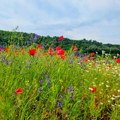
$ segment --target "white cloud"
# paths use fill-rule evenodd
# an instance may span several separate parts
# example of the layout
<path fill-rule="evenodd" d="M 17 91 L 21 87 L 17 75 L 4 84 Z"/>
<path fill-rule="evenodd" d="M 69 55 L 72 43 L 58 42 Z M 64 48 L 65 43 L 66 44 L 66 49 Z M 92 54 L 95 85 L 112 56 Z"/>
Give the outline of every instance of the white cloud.
<path fill-rule="evenodd" d="M 2 29 L 9 30 L 14 28 L 18 25 L 20 27 L 20 31 L 29 32 L 35 32 L 39 34 L 56 36 L 59 35 L 64 35 L 65 37 L 69 37 L 75 39 L 80 39 L 84 38 L 91 39 L 95 39 L 99 41 L 112 43 L 116 41 L 116 43 L 120 44 L 120 41 L 118 41 L 120 38 L 120 33 L 119 35 L 120 27 L 120 22 L 119 24 L 120 18 L 119 14 L 120 12 L 120 1 L 118 0 L 65 0 L 14 0 L 1 0 L 0 3 L 0 28 Z"/>

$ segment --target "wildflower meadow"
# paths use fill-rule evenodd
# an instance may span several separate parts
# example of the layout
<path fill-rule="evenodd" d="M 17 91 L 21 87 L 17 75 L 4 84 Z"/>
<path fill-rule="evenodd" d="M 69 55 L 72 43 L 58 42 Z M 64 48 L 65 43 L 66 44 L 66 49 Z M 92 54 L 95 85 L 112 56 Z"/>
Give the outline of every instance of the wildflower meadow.
<path fill-rule="evenodd" d="M 41 44 L 32 44 L 29 46 L 25 46 L 23 47 L 12 44 L 5 47 L 0 46 L 0 120 L 120 120 L 120 57 L 119 55 L 114 58 L 109 56 L 105 56 L 104 53 L 102 55 L 98 55 L 97 52 L 85 53 L 79 53 L 78 49 L 75 45 L 71 46 L 70 50 L 66 51 L 59 45 L 54 48 L 53 49 L 50 45 L 48 49 L 44 49 L 44 46 Z M 64 38 L 63 36 L 60 36 L 58 40 L 62 42 Z"/>

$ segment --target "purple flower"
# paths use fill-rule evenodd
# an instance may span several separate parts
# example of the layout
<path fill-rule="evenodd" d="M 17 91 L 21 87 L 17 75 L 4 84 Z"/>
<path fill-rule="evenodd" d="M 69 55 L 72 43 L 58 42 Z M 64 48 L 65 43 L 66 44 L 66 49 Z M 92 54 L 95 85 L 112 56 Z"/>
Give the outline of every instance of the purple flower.
<path fill-rule="evenodd" d="M 48 75 L 44 76 L 47 78 L 48 78 Z"/>
<path fill-rule="evenodd" d="M 70 59 L 69 64 L 73 64 L 73 61 L 71 60 Z"/>
<path fill-rule="evenodd" d="M 0 45 L 0 47 L 3 51 L 5 47 Z"/>
<path fill-rule="evenodd" d="M 78 56 L 83 57 L 84 57 L 84 54 L 81 54 Z"/>
<path fill-rule="evenodd" d="M 31 41 L 29 42 L 34 42 L 34 39 L 32 38 L 28 39 Z"/>
<path fill-rule="evenodd" d="M 82 65 L 83 63 L 81 61 L 76 64 L 78 64 Z"/>
<path fill-rule="evenodd" d="M 58 101 L 57 100 L 57 104 L 61 109 L 62 107 L 62 102 Z"/>
<path fill-rule="evenodd" d="M 9 62 L 7 59 L 3 59 L 5 60 L 0 61 L 7 64 L 8 66 Z"/>
<path fill-rule="evenodd" d="M 75 91 L 74 90 L 74 86 L 71 87 L 73 88 L 68 87 L 68 91 L 71 92 Z"/>
<path fill-rule="evenodd" d="M 51 81 L 49 79 L 47 83 L 47 88 L 50 88 L 50 85 Z"/>
<path fill-rule="evenodd" d="M 42 88 L 37 89 L 40 91 L 38 92 L 42 92 Z"/>
<path fill-rule="evenodd" d="M 69 88 L 68 86 L 68 91 L 71 92 L 70 86 Z"/>
<path fill-rule="evenodd" d="M 42 79 L 38 82 L 42 83 L 44 81 Z"/>
<path fill-rule="evenodd" d="M 109 63 L 109 59 L 108 61 L 107 59 L 105 63 L 108 64 Z"/>
<path fill-rule="evenodd" d="M 63 100 L 64 98 L 65 97 L 61 94 L 57 95 L 62 98 Z"/>
<path fill-rule="evenodd" d="M 36 38 L 37 37 L 40 36 L 38 34 L 34 34 Z"/>
<path fill-rule="evenodd" d="M 70 98 L 74 97 L 73 96 L 73 93 L 71 93 Z"/>
<path fill-rule="evenodd" d="M 48 85 L 47 88 L 50 88 L 50 85 Z"/>
<path fill-rule="evenodd" d="M 47 82 L 47 86 L 48 85 L 51 83 L 50 80 Z"/>

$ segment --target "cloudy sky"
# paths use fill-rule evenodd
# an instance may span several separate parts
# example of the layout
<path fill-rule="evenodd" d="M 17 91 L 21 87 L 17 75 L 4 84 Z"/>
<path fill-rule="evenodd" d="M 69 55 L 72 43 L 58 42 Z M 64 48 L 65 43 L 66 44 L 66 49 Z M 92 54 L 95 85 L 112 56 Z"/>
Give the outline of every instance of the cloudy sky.
<path fill-rule="evenodd" d="M 65 35 L 63 36 L 71 39 L 75 39 L 79 40 L 85 38 L 89 40 L 91 39 L 99 41 L 105 43 L 120 44 L 120 0 L 0 0 L 0 29 L 3 30 L 12 30 L 17 26 L 19 26 L 18 32 L 19 31 L 31 33 L 35 33 L 41 35 L 45 35 L 56 36 Z"/>

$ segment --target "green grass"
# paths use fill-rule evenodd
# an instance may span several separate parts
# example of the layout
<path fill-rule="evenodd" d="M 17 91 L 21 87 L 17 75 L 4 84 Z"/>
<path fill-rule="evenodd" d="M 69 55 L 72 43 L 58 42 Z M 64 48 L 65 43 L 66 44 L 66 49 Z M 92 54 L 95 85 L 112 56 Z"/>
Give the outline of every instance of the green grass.
<path fill-rule="evenodd" d="M 107 64 L 105 64 L 106 59 L 101 58 L 97 58 L 93 62 L 93 60 L 86 62 L 74 57 L 73 54 L 74 52 L 69 51 L 66 53 L 66 57 L 63 61 L 58 55 L 51 56 L 42 54 L 42 51 L 38 50 L 37 49 L 38 53 L 34 57 L 29 55 L 28 50 L 31 48 L 26 48 L 24 54 L 17 54 L 13 53 L 13 48 L 10 47 L 8 52 L 3 52 L 5 51 L 0 52 L 0 120 L 120 120 L 120 113 L 119 115 L 120 108 L 120 87 L 119 89 L 120 81 L 120 64 L 115 62 L 116 61 L 111 61 Z M 15 92 L 18 88 L 22 88 L 22 94 L 16 94 Z M 94 92 L 91 92 L 90 89 L 92 87 L 96 87 L 98 89 Z M 77 63 L 82 61 L 82 65 Z M 72 60 L 72 64 L 68 63 Z M 18 52 L 21 51 L 19 47 Z"/>

